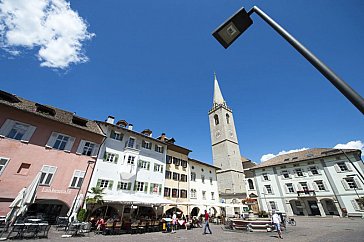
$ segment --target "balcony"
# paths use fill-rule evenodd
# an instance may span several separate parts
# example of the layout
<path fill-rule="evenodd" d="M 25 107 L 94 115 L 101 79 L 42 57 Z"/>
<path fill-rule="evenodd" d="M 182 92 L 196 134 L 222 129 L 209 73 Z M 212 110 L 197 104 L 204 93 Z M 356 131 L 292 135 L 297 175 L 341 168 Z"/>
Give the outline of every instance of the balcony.
<path fill-rule="evenodd" d="M 298 198 L 299 197 L 312 197 L 316 196 L 315 191 L 313 190 L 300 190 L 302 191 L 297 191 Z"/>

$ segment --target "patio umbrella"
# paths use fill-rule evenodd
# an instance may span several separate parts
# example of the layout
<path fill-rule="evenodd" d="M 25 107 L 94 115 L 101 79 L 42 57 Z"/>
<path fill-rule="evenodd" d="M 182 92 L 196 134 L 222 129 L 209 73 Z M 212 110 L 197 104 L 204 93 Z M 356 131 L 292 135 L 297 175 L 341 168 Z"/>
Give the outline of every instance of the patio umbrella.
<path fill-rule="evenodd" d="M 82 203 L 83 199 L 83 194 L 79 194 L 78 196 L 74 198 L 72 205 L 69 211 L 67 213 L 68 218 L 69 216 L 69 221 L 72 222 L 76 217 L 77 219 L 77 213 Z"/>
<path fill-rule="evenodd" d="M 18 209 L 19 210 L 21 202 L 24 196 L 24 194 L 26 190 L 26 188 L 22 188 L 15 199 L 13 201 L 9 206 L 10 210 L 6 216 L 6 225 L 13 222 L 13 220 L 15 220 Z"/>
<path fill-rule="evenodd" d="M 23 197 L 21 201 L 19 211 L 17 212 L 17 216 L 25 214 L 27 210 L 29 205 L 34 203 L 36 195 L 36 191 L 40 181 L 41 175 L 43 173 L 39 172 L 38 172 L 36 176 L 31 183 L 25 190 L 23 193 Z"/>

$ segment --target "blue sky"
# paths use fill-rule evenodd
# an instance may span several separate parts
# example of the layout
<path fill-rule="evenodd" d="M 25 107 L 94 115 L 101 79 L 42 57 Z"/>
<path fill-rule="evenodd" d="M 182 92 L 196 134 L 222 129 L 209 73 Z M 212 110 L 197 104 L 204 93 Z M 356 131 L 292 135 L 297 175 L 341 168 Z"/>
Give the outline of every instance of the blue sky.
<path fill-rule="evenodd" d="M 325 0 L 227 1 L 192 0 L 178 1 L 116 1 L 70 1 L 70 6 L 65 5 L 63 0 L 0 0 L 0 89 L 16 94 L 25 98 L 74 112 L 89 119 L 105 120 L 109 114 L 134 124 L 134 130 L 152 129 L 154 138 L 163 132 L 176 139 L 176 143 L 192 150 L 191 157 L 208 163 L 212 162 L 210 134 L 207 114 L 212 105 L 213 91 L 213 73 L 216 72 L 223 95 L 228 105 L 232 108 L 242 155 L 256 162 L 260 161 L 263 155 L 304 148 L 329 147 L 349 143 L 362 149 L 364 138 L 364 116 L 314 68 L 284 40 L 256 15 L 252 15 L 253 25 L 226 51 L 211 35 L 212 31 L 242 6 L 249 10 L 255 4 L 279 23 L 332 69 L 360 94 L 364 96 L 364 1 Z M 25 17 L 11 20 L 6 13 L 12 4 L 23 7 L 32 6 L 22 10 L 34 17 L 34 13 L 42 12 L 44 2 L 49 3 L 45 16 L 47 21 L 32 22 Z"/>

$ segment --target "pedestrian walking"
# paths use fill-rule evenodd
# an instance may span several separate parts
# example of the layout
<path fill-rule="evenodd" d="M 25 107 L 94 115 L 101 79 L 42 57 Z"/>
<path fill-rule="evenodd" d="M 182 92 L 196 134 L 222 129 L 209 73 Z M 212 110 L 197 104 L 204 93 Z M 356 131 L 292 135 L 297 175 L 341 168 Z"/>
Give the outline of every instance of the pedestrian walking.
<path fill-rule="evenodd" d="M 204 233 L 202 234 L 206 234 L 206 229 L 208 229 L 210 234 L 212 234 L 211 230 L 209 226 L 209 212 L 208 214 L 207 210 L 205 210 L 205 222 Z"/>
<path fill-rule="evenodd" d="M 281 221 L 282 223 L 280 216 L 275 212 L 277 211 L 271 211 L 273 212 L 272 221 L 273 225 L 274 224 L 276 232 L 277 231 L 279 238 L 283 239 L 281 231 L 281 226 L 280 228 Z"/>
<path fill-rule="evenodd" d="M 170 232 L 175 233 L 176 232 L 175 229 L 176 231 L 177 223 L 177 217 L 176 212 L 173 212 L 172 221 L 172 231 Z"/>

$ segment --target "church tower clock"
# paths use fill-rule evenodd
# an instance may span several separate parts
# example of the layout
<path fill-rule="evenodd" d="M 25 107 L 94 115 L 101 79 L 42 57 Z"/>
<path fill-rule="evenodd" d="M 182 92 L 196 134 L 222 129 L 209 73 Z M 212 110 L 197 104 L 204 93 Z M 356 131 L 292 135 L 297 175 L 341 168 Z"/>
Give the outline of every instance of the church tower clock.
<path fill-rule="evenodd" d="M 232 110 L 227 105 L 223 97 L 215 73 L 214 75 L 214 87 L 213 106 L 209 113 L 210 132 L 211 136 L 213 160 L 213 165 L 221 169 L 217 171 L 217 176 L 220 198 L 222 198 L 225 203 L 241 203 L 242 199 L 246 198 L 246 193 L 244 181 L 244 175 L 242 161 L 233 116 Z M 238 213 L 242 211 L 234 211 Z"/>

